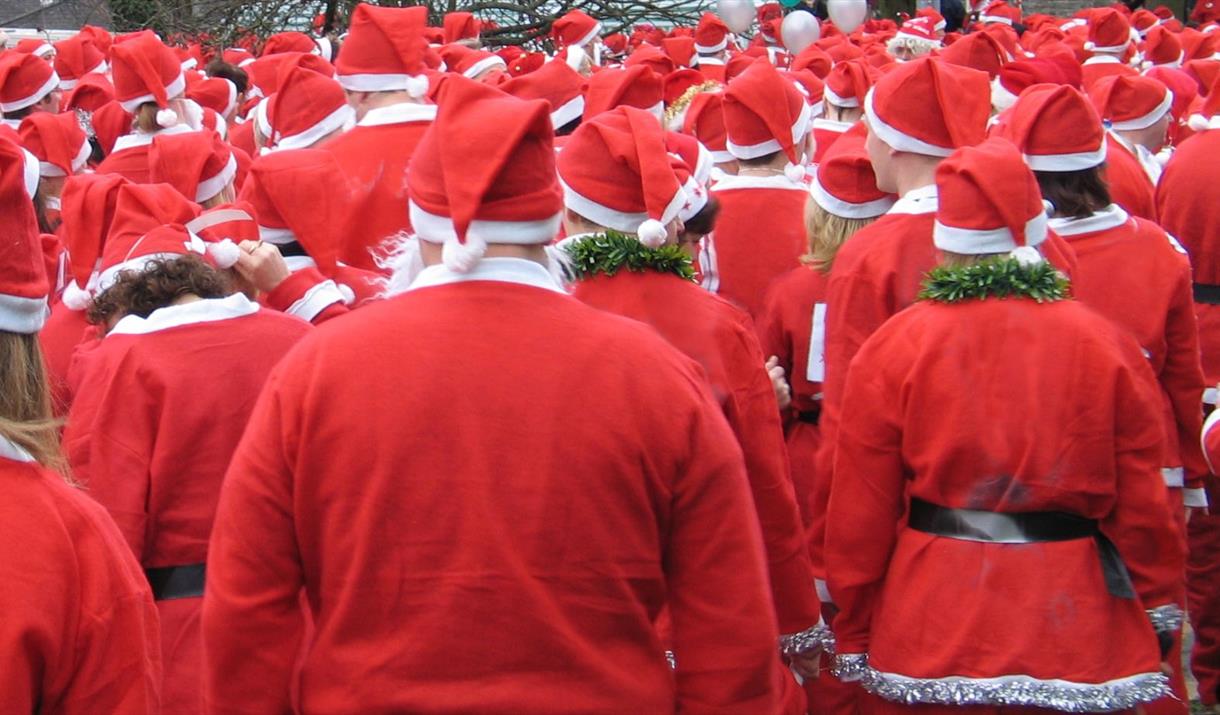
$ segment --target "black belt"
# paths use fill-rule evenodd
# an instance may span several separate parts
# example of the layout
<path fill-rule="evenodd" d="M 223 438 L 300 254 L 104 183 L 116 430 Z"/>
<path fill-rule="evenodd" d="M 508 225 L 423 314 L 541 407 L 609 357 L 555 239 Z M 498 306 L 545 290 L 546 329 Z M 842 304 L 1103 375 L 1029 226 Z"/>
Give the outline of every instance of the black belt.
<path fill-rule="evenodd" d="M 1197 303 L 1217 305 L 1220 304 L 1220 285 L 1197 283 L 1192 283 L 1194 300 Z"/>
<path fill-rule="evenodd" d="M 796 419 L 801 422 L 817 426 L 820 419 L 820 410 L 810 410 L 808 411 L 798 411 L 796 414 Z"/>
<path fill-rule="evenodd" d="M 303 246 L 297 240 L 282 244 L 275 244 L 282 257 L 308 257 L 308 254 Z"/>
<path fill-rule="evenodd" d="M 199 563 L 187 565 L 144 569 L 151 588 L 156 601 L 202 597 L 204 592 L 206 564 Z"/>
<path fill-rule="evenodd" d="M 978 510 L 943 507 L 912 497 L 907 525 L 915 530 L 943 537 L 970 541 L 1009 544 L 1045 543 L 1090 538 L 1094 539 L 1098 545 L 1101 564 L 1108 591 L 1113 595 L 1122 598 L 1134 598 L 1135 594 L 1129 575 L 1116 548 L 1099 530 L 1097 521 L 1062 512 L 1001 513 Z"/>

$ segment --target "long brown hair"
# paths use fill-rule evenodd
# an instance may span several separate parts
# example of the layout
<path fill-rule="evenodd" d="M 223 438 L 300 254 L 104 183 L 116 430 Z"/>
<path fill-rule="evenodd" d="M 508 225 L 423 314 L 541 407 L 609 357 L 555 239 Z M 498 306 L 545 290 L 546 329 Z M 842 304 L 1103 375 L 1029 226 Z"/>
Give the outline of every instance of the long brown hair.
<path fill-rule="evenodd" d="M 42 465 L 68 476 L 67 465 L 60 448 L 58 429 L 60 424 L 53 418 L 47 377 L 37 336 L 0 331 L 0 435 L 27 451 Z"/>
<path fill-rule="evenodd" d="M 838 250 L 845 241 L 861 229 L 877 220 L 880 216 L 862 219 L 847 218 L 831 214 L 810 198 L 806 204 L 805 225 L 809 248 L 809 253 L 802 257 L 802 262 L 823 273 L 829 273 Z"/>

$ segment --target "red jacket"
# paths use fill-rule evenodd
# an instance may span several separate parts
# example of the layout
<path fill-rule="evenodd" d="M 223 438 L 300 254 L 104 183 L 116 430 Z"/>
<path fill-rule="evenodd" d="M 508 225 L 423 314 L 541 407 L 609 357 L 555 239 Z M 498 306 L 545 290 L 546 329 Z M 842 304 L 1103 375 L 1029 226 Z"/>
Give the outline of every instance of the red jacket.
<path fill-rule="evenodd" d="M 1119 141 L 1110 136 L 1107 142 L 1106 164 L 1103 171 L 1113 201 L 1132 215 L 1154 222 L 1158 220 L 1156 201 L 1156 189 L 1136 156 Z"/>

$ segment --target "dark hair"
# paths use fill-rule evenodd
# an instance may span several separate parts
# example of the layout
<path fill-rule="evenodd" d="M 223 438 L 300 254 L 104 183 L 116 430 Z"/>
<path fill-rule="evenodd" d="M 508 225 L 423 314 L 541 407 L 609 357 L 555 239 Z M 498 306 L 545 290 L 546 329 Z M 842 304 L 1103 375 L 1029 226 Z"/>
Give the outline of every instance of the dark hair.
<path fill-rule="evenodd" d="M 783 154 L 782 150 L 764 155 L 756 158 L 748 159 L 737 159 L 739 165 L 745 167 L 753 167 L 766 166 Z"/>
<path fill-rule="evenodd" d="M 10 120 L 21 120 L 33 113 L 34 109 L 34 105 L 32 105 L 16 110 L 3 112 L 3 118 Z"/>
<path fill-rule="evenodd" d="M 206 74 L 210 77 L 221 78 L 230 80 L 236 86 L 238 95 L 243 94 L 247 91 L 249 84 L 249 80 L 248 73 L 243 69 L 222 60 L 218 58 L 211 61 L 206 67 Z"/>
<path fill-rule="evenodd" d="M 1035 172 L 1043 197 L 1054 205 L 1054 210 L 1057 215 L 1069 218 L 1085 218 L 1111 204 L 1111 197 L 1102 171 L 1103 166 L 1074 171 L 1056 172 L 1043 171 Z"/>
<path fill-rule="evenodd" d="M 716 220 L 720 210 L 720 203 L 713 197 L 709 197 L 706 204 L 692 217 L 684 223 L 684 232 L 704 236 L 713 232 Z"/>
<path fill-rule="evenodd" d="M 182 297 L 192 295 L 205 299 L 226 297 L 232 291 L 227 277 L 213 268 L 200 257 L 193 255 L 184 255 L 179 257 L 150 260 L 141 271 L 125 270 L 120 272 L 116 282 L 96 297 L 88 311 L 88 322 L 99 324 L 128 315 L 147 317 L 155 310 L 169 306 Z"/>
<path fill-rule="evenodd" d="M 582 117 L 578 117 L 563 125 L 555 128 L 554 133 L 555 137 L 570 135 L 582 124 Z"/>

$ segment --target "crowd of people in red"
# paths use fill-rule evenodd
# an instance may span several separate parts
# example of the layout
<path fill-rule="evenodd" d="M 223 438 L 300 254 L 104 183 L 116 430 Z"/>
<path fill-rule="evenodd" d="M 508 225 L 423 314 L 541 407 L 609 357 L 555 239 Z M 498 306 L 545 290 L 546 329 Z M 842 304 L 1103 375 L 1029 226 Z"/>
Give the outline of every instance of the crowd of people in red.
<path fill-rule="evenodd" d="M 1009 715 L 1055 712 L 1187 713 L 1181 630 L 1188 617 L 1196 637 L 1188 661 L 1205 707 L 1220 698 L 1220 516 L 1212 516 L 1220 457 L 1220 161 L 1220 9 L 1203 2 L 1185 25 L 1168 11 L 1104 7 L 1055 18 L 991 0 L 956 33 L 930 8 L 902 21 L 815 22 L 793 43 L 779 4 L 758 7 L 752 40 L 710 12 L 694 27 L 612 34 L 579 9 L 554 20 L 552 53 L 489 45 L 478 17 L 457 11 L 430 28 L 426 9 L 357 5 L 343 36 L 277 33 L 255 53 L 88 27 L 62 42 L 24 41 L 0 54 L 0 508 L 0 709 L 17 714 L 694 713 Z"/>

